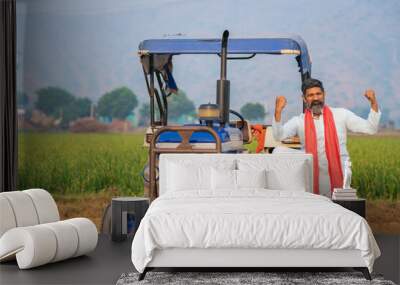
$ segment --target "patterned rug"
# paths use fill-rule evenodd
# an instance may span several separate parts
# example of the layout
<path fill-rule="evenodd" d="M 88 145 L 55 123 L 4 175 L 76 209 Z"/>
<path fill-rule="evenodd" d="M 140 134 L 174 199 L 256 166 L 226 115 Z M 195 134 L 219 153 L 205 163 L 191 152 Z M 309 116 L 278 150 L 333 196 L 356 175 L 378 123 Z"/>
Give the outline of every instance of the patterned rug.
<path fill-rule="evenodd" d="M 138 281 L 139 273 L 132 273 L 122 274 L 116 284 L 119 285 L 129 285 L 138 284 L 142 285 L 149 284 L 155 284 L 159 285 L 168 284 L 176 285 L 193 284 L 233 285 L 252 284 L 282 284 L 286 285 L 309 284 L 329 284 L 327 285 L 363 284 L 396 285 L 392 281 L 384 280 L 381 275 L 372 275 L 373 281 L 366 280 L 361 272 L 155 272 L 149 271 L 144 280 Z"/>

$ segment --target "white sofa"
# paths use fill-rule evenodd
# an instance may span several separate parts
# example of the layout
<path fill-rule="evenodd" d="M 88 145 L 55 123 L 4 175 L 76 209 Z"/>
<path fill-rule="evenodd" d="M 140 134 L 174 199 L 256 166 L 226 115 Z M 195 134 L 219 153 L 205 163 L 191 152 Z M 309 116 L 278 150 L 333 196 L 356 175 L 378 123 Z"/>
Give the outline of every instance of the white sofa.
<path fill-rule="evenodd" d="M 52 197 L 46 190 L 40 189 L 28 189 L 30 190 L 6 192 L 0 193 L 0 262 L 16 259 L 20 269 L 26 269 L 83 255 L 95 249 L 97 243 L 98 235 L 96 227 L 93 222 L 85 218 L 76 218 L 60 221 L 57 205 Z"/>

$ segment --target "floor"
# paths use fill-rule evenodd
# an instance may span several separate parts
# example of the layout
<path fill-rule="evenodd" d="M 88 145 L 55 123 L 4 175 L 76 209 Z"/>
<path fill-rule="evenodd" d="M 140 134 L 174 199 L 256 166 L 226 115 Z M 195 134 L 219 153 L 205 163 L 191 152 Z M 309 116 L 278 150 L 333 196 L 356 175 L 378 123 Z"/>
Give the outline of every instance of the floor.
<path fill-rule="evenodd" d="M 130 260 L 131 240 L 118 243 L 112 242 L 107 235 L 99 235 L 98 248 L 87 256 L 83 256 L 27 270 L 18 270 L 16 262 L 11 262 L 0 264 L 0 285 L 17 284 L 115 284 L 123 272 L 131 272 L 135 270 Z"/>
<path fill-rule="evenodd" d="M 0 285 L 17 284 L 115 284 L 121 274 L 125 272 L 133 272 L 134 268 L 130 260 L 130 250 L 131 240 L 119 243 L 112 242 L 108 236 L 100 234 L 98 248 L 88 256 L 84 256 L 28 270 L 19 270 L 15 262 L 9 262 L 0 265 Z M 398 284 L 400 283 L 400 236 L 375 235 L 375 237 L 383 254 L 375 263 L 374 272 L 383 274 L 385 278 L 393 281 Z"/>

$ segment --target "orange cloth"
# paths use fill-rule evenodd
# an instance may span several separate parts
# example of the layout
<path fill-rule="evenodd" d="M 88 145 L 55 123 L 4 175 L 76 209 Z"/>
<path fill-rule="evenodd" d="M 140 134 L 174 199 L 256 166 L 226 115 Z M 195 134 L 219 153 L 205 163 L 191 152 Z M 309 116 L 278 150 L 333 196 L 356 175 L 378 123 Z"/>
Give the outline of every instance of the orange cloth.
<path fill-rule="evenodd" d="M 328 106 L 324 106 L 323 111 L 324 129 L 325 147 L 326 157 L 327 155 L 329 178 L 330 176 L 331 192 L 332 192 L 334 188 L 341 188 L 343 183 L 343 176 L 337 132 L 332 112 Z M 310 153 L 313 155 L 314 185 L 314 193 L 319 195 L 319 170 L 317 144 L 316 131 L 311 111 L 307 109 L 305 112 L 304 124 L 305 134 L 305 147 L 306 153 Z"/>
<path fill-rule="evenodd" d="M 259 153 L 263 151 L 264 149 L 265 144 L 265 140 L 266 130 L 263 125 L 251 125 L 252 134 L 257 138 L 257 142 L 256 153 Z"/>

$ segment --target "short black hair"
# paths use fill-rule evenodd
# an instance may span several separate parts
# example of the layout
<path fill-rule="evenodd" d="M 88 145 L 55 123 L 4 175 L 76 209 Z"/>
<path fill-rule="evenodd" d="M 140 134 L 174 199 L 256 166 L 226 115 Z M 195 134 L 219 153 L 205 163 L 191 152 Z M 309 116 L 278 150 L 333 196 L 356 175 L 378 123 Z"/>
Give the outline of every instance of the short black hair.
<path fill-rule="evenodd" d="M 311 88 L 318 87 L 324 92 L 324 88 L 322 82 L 320 80 L 312 78 L 307 78 L 309 79 L 304 80 L 302 84 L 301 89 L 303 93 L 303 95 L 305 94 L 306 90 Z"/>

